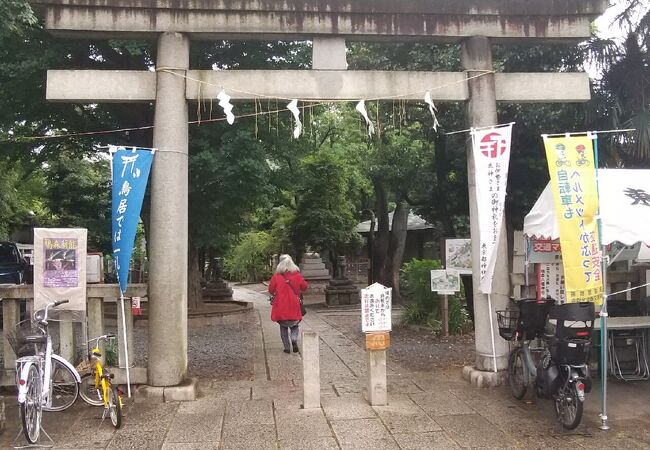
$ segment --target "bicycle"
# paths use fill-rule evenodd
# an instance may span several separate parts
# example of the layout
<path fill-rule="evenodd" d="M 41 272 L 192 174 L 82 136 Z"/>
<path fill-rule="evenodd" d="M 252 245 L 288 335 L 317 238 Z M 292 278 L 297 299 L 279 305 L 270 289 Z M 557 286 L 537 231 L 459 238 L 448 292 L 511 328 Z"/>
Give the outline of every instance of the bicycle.
<path fill-rule="evenodd" d="M 95 343 L 89 353 L 89 359 L 94 365 L 92 370 L 81 378 L 81 382 L 80 397 L 87 403 L 94 406 L 104 406 L 104 411 L 102 417 L 102 421 L 109 415 L 112 425 L 117 429 L 121 427 L 123 406 L 123 392 L 112 384 L 113 376 L 102 363 L 101 359 L 102 355 L 99 346 L 100 341 L 107 342 L 117 336 L 109 334 L 90 339 L 86 344 Z"/>
<path fill-rule="evenodd" d="M 42 411 L 61 411 L 70 407 L 77 399 L 81 380 L 80 376 L 72 364 L 52 351 L 52 341 L 48 331 L 48 319 L 49 309 L 68 302 L 68 300 L 61 300 L 48 303 L 44 309 L 35 312 L 32 319 L 25 320 L 18 323 L 13 331 L 7 334 L 8 340 L 16 356 L 16 374 L 18 389 L 19 414 L 21 421 L 22 431 L 28 444 L 35 444 L 40 436 L 42 415 Z"/>
<path fill-rule="evenodd" d="M 514 341 L 518 345 L 510 352 L 508 366 L 508 375 L 509 384 L 512 394 L 516 399 L 521 400 L 526 394 L 528 387 L 532 385 L 537 375 L 537 365 L 544 357 L 548 351 L 539 339 L 543 336 L 549 309 L 554 304 L 554 300 L 533 300 L 529 299 L 518 301 L 516 310 L 502 310 L 496 311 L 500 336 L 509 341 Z M 534 339 L 538 346 L 531 348 L 531 343 Z"/>
<path fill-rule="evenodd" d="M 523 300 L 518 303 L 518 311 L 506 310 L 496 311 L 500 335 L 507 340 L 521 341 L 521 345 L 512 350 L 509 357 L 509 384 L 514 398 L 521 399 L 525 396 L 528 386 L 534 386 L 538 397 L 553 399 L 556 413 L 563 427 L 568 430 L 576 429 L 581 420 L 585 396 L 592 388 L 587 364 L 589 348 L 591 344 L 590 336 L 595 313 L 593 303 L 580 303 L 555 305 L 552 299 L 546 300 Z M 529 340 L 542 338 L 547 345 L 540 349 L 536 364 L 533 359 Z"/>

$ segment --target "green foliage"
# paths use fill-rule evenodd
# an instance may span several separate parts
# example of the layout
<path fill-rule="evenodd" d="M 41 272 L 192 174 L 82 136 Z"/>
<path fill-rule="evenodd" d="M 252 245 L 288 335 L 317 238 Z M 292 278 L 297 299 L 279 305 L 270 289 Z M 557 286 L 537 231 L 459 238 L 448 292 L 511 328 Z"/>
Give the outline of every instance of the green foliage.
<path fill-rule="evenodd" d="M 21 162 L 11 163 L 0 160 L 0 239 L 7 239 L 12 232 L 16 231 L 21 227 L 28 227 L 32 222 L 41 223 L 46 220 L 48 213 L 43 201 L 43 197 L 45 190 L 45 180 L 41 172 L 27 172 Z"/>
<path fill-rule="evenodd" d="M 245 233 L 241 236 L 239 241 L 230 251 L 227 255 L 224 262 L 224 267 L 229 279 L 250 282 L 262 281 L 270 278 L 271 270 L 269 263 L 271 255 L 275 252 L 277 247 L 269 233 L 261 231 L 259 232 L 249 232 Z"/>
<path fill-rule="evenodd" d="M 53 161 L 46 171 L 48 186 L 45 196 L 48 206 L 52 213 L 52 225 L 59 227 L 80 227 L 88 229 L 88 248 L 108 254 L 111 250 L 111 234 L 110 173 L 109 162 L 103 159 L 92 160 L 62 156 L 57 160 Z"/>
<path fill-rule="evenodd" d="M 461 302 L 461 297 L 465 296 L 461 292 L 461 295 L 450 296 L 448 303 L 448 312 L 449 330 L 450 334 L 459 334 L 471 331 L 473 329 L 473 325 L 470 319 L 468 312 Z"/>
<path fill-rule="evenodd" d="M 0 21 L 0 36 L 12 34 L 19 34 L 26 26 L 30 26 L 35 24 L 37 20 L 29 4 L 26 0 L 2 0 L 0 3 L 0 17 L 3 17 Z"/>
<path fill-rule="evenodd" d="M 271 188 L 269 181 L 270 172 L 263 147 L 247 127 L 243 127 L 236 130 L 228 130 L 223 127 L 201 127 L 193 136 L 191 143 L 192 156 L 189 163 L 190 193 L 190 233 L 195 247 L 213 249 L 220 253 L 225 252 L 228 244 L 232 242 L 242 229 L 250 229 L 249 215 L 258 207 L 263 204 Z"/>
<path fill-rule="evenodd" d="M 119 364 L 119 349 L 118 344 L 116 339 L 112 339 L 106 342 L 104 351 L 105 357 L 105 366 L 117 367 Z"/>
<path fill-rule="evenodd" d="M 415 259 L 403 265 L 400 286 L 402 297 L 411 303 L 406 304 L 402 313 L 402 324 L 406 325 L 411 324 L 425 325 L 437 331 L 441 330 L 441 303 L 442 297 L 436 293 L 431 291 L 431 270 L 441 269 L 441 263 L 437 260 L 420 260 Z M 467 312 L 460 301 L 461 291 L 460 296 L 449 296 L 448 305 L 449 331 L 453 335 L 471 330 L 471 323 Z"/>
<path fill-rule="evenodd" d="M 303 159 L 301 166 L 303 177 L 299 182 L 300 188 L 295 218 L 291 226 L 291 231 L 294 242 L 307 244 L 317 251 L 329 250 L 337 253 L 342 251 L 345 246 L 360 241 L 354 229 L 356 222 L 354 215 L 354 206 L 347 197 L 346 170 L 342 160 L 330 152 L 320 151 Z"/>

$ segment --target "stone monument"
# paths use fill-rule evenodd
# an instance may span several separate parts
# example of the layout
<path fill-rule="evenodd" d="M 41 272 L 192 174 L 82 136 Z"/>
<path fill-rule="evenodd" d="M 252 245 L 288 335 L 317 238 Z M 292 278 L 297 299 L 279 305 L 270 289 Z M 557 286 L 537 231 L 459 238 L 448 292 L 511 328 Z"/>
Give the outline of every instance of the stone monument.
<path fill-rule="evenodd" d="M 325 266 L 319 254 L 315 252 L 306 252 L 303 256 L 300 266 L 301 273 L 303 277 L 309 284 L 309 288 L 305 293 L 305 297 L 322 296 L 325 292 L 328 283 L 331 277 L 329 271 Z"/>
<path fill-rule="evenodd" d="M 339 256 L 337 259 L 337 276 L 331 280 L 325 291 L 327 306 L 342 305 L 347 305 L 360 303 L 359 290 L 350 279 L 347 278 L 347 262 L 345 256 Z"/>
<path fill-rule="evenodd" d="M 233 299 L 233 291 L 222 278 L 223 272 L 223 260 L 220 258 L 213 258 L 210 264 L 210 267 L 207 274 L 207 280 L 202 288 L 202 298 L 204 302 L 209 303 L 213 302 L 232 301 Z"/>

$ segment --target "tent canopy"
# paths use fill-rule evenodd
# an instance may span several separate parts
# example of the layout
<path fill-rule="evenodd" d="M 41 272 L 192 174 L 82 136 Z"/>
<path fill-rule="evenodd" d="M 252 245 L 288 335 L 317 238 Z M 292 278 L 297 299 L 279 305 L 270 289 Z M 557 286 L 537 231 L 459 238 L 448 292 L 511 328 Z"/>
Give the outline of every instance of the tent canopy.
<path fill-rule="evenodd" d="M 627 245 L 632 245 L 639 241 L 650 245 L 650 170 L 632 169 L 598 169 L 598 176 L 602 244 L 608 244 L 617 241 Z M 544 190 L 527 216 L 524 221 L 524 234 L 530 237 L 559 239 L 559 227 L 557 221 L 552 191 L 549 183 Z"/>

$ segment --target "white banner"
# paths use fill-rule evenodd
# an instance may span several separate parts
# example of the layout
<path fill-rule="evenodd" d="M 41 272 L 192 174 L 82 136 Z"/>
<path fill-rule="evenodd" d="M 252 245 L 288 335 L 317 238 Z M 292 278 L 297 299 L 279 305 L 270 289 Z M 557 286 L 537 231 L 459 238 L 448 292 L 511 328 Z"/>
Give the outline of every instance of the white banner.
<path fill-rule="evenodd" d="M 57 311 L 71 311 L 86 312 L 86 275 L 87 229 L 60 229 L 34 228 L 34 310 L 43 309 L 49 302 L 67 299 L 69 302 L 56 308 Z M 79 315 L 79 320 L 85 316 L 84 313 Z M 66 316 L 71 320 L 74 316 Z"/>
<path fill-rule="evenodd" d="M 480 280 L 479 291 L 485 293 L 491 293 L 492 287 L 492 281 L 496 259 L 496 250 L 503 223 L 504 208 L 510 155 L 512 124 L 499 127 L 472 131 L 473 153 L 475 165 L 476 191 L 476 197 L 478 208 L 478 219 L 480 235 L 480 248 L 479 260 Z"/>

